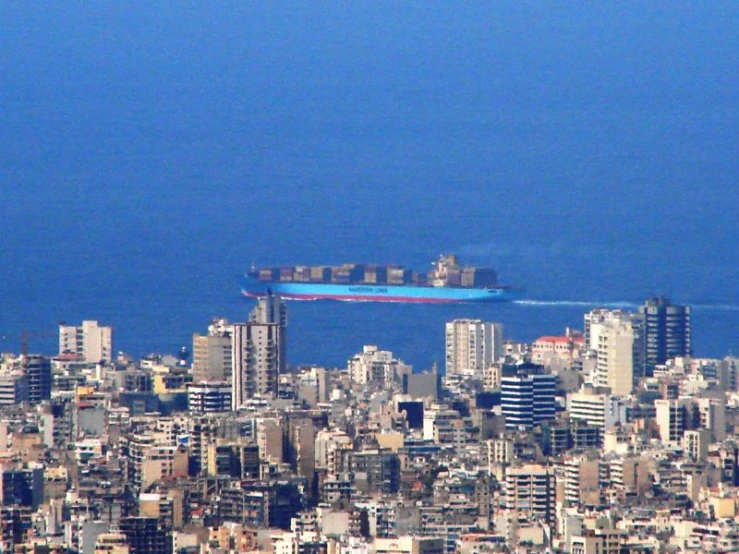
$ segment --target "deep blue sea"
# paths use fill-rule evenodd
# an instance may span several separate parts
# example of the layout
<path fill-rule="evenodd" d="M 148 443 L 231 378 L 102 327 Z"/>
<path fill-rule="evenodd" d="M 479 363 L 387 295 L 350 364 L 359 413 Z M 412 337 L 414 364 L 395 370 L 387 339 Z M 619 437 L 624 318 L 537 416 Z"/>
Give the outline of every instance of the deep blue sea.
<path fill-rule="evenodd" d="M 456 252 L 468 263 L 497 266 L 503 281 L 527 287 L 527 303 L 502 305 L 434 306 L 320 303 L 290 304 L 289 362 L 341 365 L 367 342 L 392 350 L 419 369 L 443 360 L 443 323 L 451 318 L 472 316 L 503 322 L 509 338 L 524 340 L 581 326 L 583 313 L 600 302 L 629 308 L 655 293 L 692 305 L 695 354 L 715 357 L 739 351 L 739 46 L 739 3 L 378 2 L 368 2 L 110 2 L 0 2 L 0 200 L 0 350 L 18 350 L 21 330 L 55 332 L 57 322 L 96 319 L 115 327 L 115 348 L 137 355 L 175 351 L 218 314 L 241 320 L 251 305 L 240 297 L 239 276 L 252 264 L 400 263 L 421 269 L 442 252 Z M 54 352 L 55 338 L 34 337 L 30 349 Z"/>

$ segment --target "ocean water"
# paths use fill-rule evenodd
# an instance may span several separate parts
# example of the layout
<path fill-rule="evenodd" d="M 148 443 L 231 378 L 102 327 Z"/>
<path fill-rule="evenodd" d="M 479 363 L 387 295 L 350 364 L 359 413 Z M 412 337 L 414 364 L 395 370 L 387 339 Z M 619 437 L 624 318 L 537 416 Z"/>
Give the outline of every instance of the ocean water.
<path fill-rule="evenodd" d="M 21 330 L 54 333 L 57 322 L 96 319 L 115 327 L 115 348 L 137 355 L 175 351 L 215 316 L 243 319 L 251 304 L 240 297 L 239 276 L 251 265 L 392 262 L 422 269 L 442 252 L 456 252 L 468 263 L 498 267 L 502 280 L 527 288 L 527 302 L 501 305 L 426 306 L 295 302 L 290 305 L 289 362 L 339 365 L 368 342 L 391 350 L 420 369 L 443 359 L 443 323 L 455 317 L 479 317 L 504 323 L 508 337 L 522 341 L 581 325 L 583 312 L 603 303 L 631 308 L 655 293 L 692 305 L 695 354 L 715 357 L 739 351 L 739 162 L 739 98 L 737 87 L 739 5 L 654 2 L 580 6 L 492 2 L 434 5 L 425 2 L 152 4 L 48 3 L 0 3 L 0 229 L 0 350 L 18 350 Z M 33 336 L 30 349 L 54 352 L 54 338 Z"/>

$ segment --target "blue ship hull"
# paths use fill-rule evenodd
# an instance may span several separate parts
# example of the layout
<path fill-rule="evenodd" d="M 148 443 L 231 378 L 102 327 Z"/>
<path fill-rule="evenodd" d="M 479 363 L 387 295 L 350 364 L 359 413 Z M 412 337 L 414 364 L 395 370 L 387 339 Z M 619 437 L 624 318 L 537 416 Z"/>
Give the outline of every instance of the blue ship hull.
<path fill-rule="evenodd" d="M 260 297 L 271 293 L 287 299 L 304 300 L 325 300 L 415 303 L 446 303 L 508 301 L 518 298 L 517 290 L 506 288 L 471 288 L 397 285 L 344 284 L 326 283 L 262 281 L 246 276 L 242 293 L 250 297 Z"/>

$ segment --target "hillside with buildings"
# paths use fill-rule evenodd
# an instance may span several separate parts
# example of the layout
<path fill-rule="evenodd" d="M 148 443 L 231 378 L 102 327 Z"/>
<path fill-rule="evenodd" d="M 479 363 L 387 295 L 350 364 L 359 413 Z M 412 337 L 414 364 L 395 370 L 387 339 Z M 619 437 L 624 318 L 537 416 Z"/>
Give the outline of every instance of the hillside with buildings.
<path fill-rule="evenodd" d="M 506 338 L 502 324 L 473 319 L 450 320 L 444 329 L 446 366 L 420 372 L 379 346 L 365 345 L 341 368 L 287 367 L 288 313 L 279 296 L 262 297 L 243 323 L 214 318 L 206 332 L 192 335 L 192 356 L 152 355 L 136 361 L 114 350 L 114 330 L 95 321 L 59 326 L 59 351 L 54 355 L 4 353 L 0 370 L 0 552 L 111 554 L 263 553 L 268 554 L 476 554 L 514 552 L 597 554 L 739 552 L 739 384 L 737 358 L 705 359 L 692 355 L 690 308 L 652 297 L 635 312 L 596 309 L 584 314 L 582 331 L 567 329 L 560 335 L 543 335 L 530 345 Z"/>

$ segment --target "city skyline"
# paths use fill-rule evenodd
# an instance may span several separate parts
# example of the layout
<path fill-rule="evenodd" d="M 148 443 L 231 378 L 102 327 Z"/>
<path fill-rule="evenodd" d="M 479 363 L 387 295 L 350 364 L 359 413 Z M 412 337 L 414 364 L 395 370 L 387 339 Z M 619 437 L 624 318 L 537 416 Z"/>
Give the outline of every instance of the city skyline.
<path fill-rule="evenodd" d="M 739 552 L 739 247 L 737 40 L 738 3 L 702 3 L 303 2 L 276 3 L 54 3 L 0 2 L 0 189 L 3 201 L 0 277 L 0 554 L 706 554 Z"/>

